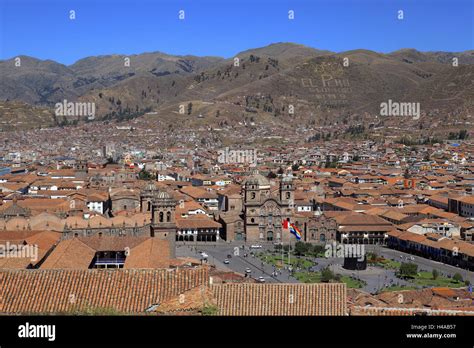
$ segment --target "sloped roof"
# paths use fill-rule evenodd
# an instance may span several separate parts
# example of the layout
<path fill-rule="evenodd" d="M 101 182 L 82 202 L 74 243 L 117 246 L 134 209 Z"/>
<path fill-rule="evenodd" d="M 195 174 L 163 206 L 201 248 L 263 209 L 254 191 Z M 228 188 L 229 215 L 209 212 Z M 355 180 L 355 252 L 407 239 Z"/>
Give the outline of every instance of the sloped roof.
<path fill-rule="evenodd" d="M 42 269 L 87 269 L 95 256 L 96 250 L 85 244 L 77 238 L 61 241 L 46 259 L 40 267 Z"/>
<path fill-rule="evenodd" d="M 207 267 L 196 267 L 186 269 L 166 270 L 162 269 L 132 270 L 121 269 L 107 270 L 98 269 L 88 270 L 0 270 L 0 282 L 3 286 L 0 290 L 0 313 L 11 314 L 57 313 L 64 313 L 85 312 L 92 309 L 109 310 L 125 313 L 144 313 L 146 309 L 153 305 L 158 304 L 193 288 L 203 285 L 207 285 L 209 280 Z"/>
<path fill-rule="evenodd" d="M 129 251 L 125 261 L 124 268 L 169 268 L 171 259 L 169 242 L 165 240 L 160 240 L 150 237 L 144 237 L 124 236 L 119 238 L 111 236 L 92 236 L 88 237 L 77 237 L 70 239 L 61 241 L 46 259 L 41 266 L 42 269 L 88 269 L 98 251 Z"/>
<path fill-rule="evenodd" d="M 339 315 L 346 315 L 346 283 L 295 284 L 276 284 L 226 283 L 212 285 L 212 290 L 216 299 L 219 315 L 244 316 L 289 316 L 324 315 L 330 316 Z"/>

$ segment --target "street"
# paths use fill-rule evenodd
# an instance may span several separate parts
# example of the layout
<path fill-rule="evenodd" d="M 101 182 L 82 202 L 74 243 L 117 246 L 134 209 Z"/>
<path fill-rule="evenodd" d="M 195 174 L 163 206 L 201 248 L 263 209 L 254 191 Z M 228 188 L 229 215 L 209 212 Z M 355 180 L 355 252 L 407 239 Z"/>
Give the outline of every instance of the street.
<path fill-rule="evenodd" d="M 262 275 L 266 282 L 275 283 L 294 283 L 299 282 L 294 278 L 289 276 L 288 270 L 282 270 L 280 275 L 272 276 L 274 269 L 271 265 L 263 263 L 256 257 L 251 256 L 251 251 L 256 252 L 263 250 L 261 249 L 250 250 L 247 245 L 245 249 L 241 249 L 242 244 L 222 244 L 218 245 L 181 245 L 177 247 L 177 256 L 181 256 L 192 257 L 198 259 L 202 259 L 198 251 L 202 251 L 208 254 L 208 263 L 215 266 L 219 269 L 227 270 L 243 274 L 247 268 L 251 269 L 251 277 L 257 279 Z M 222 262 L 226 259 L 231 262 L 227 265 Z M 243 257 L 244 253 L 247 253 L 248 257 Z M 230 254 L 231 258 L 226 257 Z M 238 256 L 234 254 L 238 252 Z"/>
<path fill-rule="evenodd" d="M 244 275 L 247 268 L 251 270 L 250 276 L 255 279 L 262 277 L 269 283 L 298 283 L 296 279 L 290 275 L 288 270 L 283 269 L 276 276 L 272 275 L 274 267 L 263 262 L 255 256 L 251 256 L 251 252 L 257 253 L 261 251 L 273 251 L 274 247 L 272 244 L 264 244 L 262 249 L 250 249 L 250 245 L 245 245 L 245 249 L 242 249 L 243 243 L 220 243 L 211 245 L 203 245 L 181 244 L 177 245 L 177 256 L 201 259 L 200 251 L 208 254 L 207 262 L 219 269 L 236 272 Z M 371 293 L 375 293 L 387 286 L 414 286 L 410 282 L 397 278 L 395 270 L 378 267 L 368 266 L 366 270 L 360 271 L 347 270 L 342 267 L 343 258 L 316 258 L 317 265 L 310 268 L 315 271 L 320 271 L 328 266 L 334 273 L 352 277 L 364 281 L 365 285 L 361 290 Z M 366 252 L 373 252 L 385 258 L 400 262 L 411 262 L 418 265 L 418 270 L 430 272 L 434 269 L 438 270 L 442 276 L 452 276 L 456 273 L 460 273 L 464 279 L 474 283 L 474 272 L 469 271 L 414 255 L 414 260 L 409 259 L 412 255 L 395 250 L 376 245 L 365 245 Z M 229 264 L 224 264 L 224 259 L 229 259 Z M 248 256 L 244 257 L 245 252 Z"/>

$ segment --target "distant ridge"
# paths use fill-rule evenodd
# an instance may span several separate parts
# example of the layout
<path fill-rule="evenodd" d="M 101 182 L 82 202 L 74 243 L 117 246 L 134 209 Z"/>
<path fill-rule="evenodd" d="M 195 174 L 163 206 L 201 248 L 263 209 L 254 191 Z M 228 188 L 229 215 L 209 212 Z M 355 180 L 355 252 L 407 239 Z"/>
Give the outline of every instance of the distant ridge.
<path fill-rule="evenodd" d="M 360 114 L 378 115 L 381 102 L 391 100 L 419 102 L 424 114 L 451 115 L 463 114 L 466 118 L 472 108 L 473 93 L 472 76 L 474 69 L 474 51 L 456 53 L 448 52 L 421 52 L 414 49 L 401 49 L 387 54 L 361 49 L 337 53 L 313 48 L 294 43 L 276 43 L 243 51 L 230 58 L 169 55 L 161 52 L 150 52 L 133 55 L 106 55 L 86 57 L 68 66 L 49 60 L 42 60 L 20 55 L 21 67 L 15 67 L 15 59 L 0 61 L 0 102 L 13 101 L 53 109 L 55 104 L 64 100 L 96 103 L 97 119 L 122 119 L 141 116 L 150 110 L 164 118 L 174 118 L 182 106 L 186 109 L 183 122 L 217 126 L 225 121 L 230 125 L 243 119 L 251 119 L 261 122 L 287 122 L 295 118 L 287 111 L 292 104 L 301 123 L 312 121 L 317 125 L 330 122 L 352 124 Z M 36 122 L 34 118 L 25 127 L 44 126 L 45 118 Z M 452 66 L 455 57 L 459 66 Z M 59 120 L 52 118 L 52 125 Z"/>

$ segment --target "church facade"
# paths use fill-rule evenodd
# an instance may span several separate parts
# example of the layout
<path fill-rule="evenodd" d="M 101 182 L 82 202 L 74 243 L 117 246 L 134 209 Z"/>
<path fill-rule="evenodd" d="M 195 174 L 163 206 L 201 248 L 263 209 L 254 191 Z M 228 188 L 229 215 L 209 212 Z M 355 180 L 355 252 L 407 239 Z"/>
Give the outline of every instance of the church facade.
<path fill-rule="evenodd" d="M 272 192 L 270 184 L 267 178 L 260 174 L 255 173 L 244 183 L 243 212 L 243 216 L 245 236 L 246 241 L 253 242 L 265 241 L 266 242 L 278 242 L 289 243 L 290 234 L 286 231 L 283 231 L 282 224 L 283 220 L 290 220 L 293 212 L 294 200 L 294 189 L 291 177 L 285 177 L 280 181 L 278 193 Z"/>
<path fill-rule="evenodd" d="M 243 183 L 242 190 L 239 195 L 233 192 L 221 198 L 221 212 L 218 219 L 223 226 L 223 238 L 227 241 L 242 241 L 256 244 L 266 242 L 287 244 L 296 240 L 289 230 L 282 227 L 283 221 L 288 220 L 300 229 L 302 236 L 301 241 L 313 243 L 325 243 L 329 241 L 336 240 L 337 224 L 335 220 L 316 212 L 297 212 L 295 206 L 295 184 L 291 176 L 284 176 L 279 182 L 277 187 L 271 185 L 267 178 L 256 172 Z M 239 211 L 232 207 L 242 207 Z M 239 197 L 241 203 L 236 202 Z"/>

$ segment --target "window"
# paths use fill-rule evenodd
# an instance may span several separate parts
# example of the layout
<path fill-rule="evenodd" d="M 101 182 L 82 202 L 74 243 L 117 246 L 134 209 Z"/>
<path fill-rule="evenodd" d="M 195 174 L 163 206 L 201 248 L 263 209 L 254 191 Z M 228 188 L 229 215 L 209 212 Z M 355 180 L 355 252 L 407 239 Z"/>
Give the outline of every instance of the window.
<path fill-rule="evenodd" d="M 167 222 L 170 222 L 171 220 L 171 213 L 169 210 L 167 213 Z"/>
<path fill-rule="evenodd" d="M 163 222 L 164 220 L 164 214 L 165 213 L 161 212 L 159 214 L 159 222 Z"/>
<path fill-rule="evenodd" d="M 251 199 L 255 199 L 256 198 L 256 194 L 257 193 L 253 192 L 251 194 Z"/>

